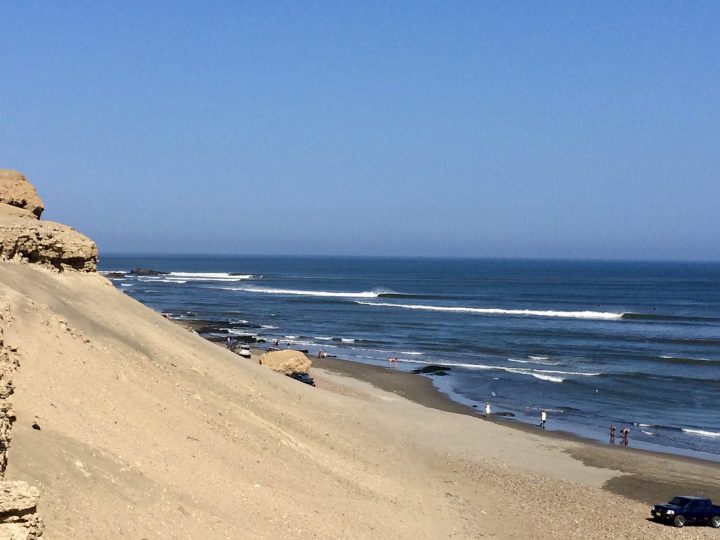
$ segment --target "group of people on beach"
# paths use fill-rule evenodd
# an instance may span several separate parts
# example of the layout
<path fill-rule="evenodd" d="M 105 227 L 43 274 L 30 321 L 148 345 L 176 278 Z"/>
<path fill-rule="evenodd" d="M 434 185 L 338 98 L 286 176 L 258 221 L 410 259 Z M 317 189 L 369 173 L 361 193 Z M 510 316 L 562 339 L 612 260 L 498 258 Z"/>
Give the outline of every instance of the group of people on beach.
<path fill-rule="evenodd" d="M 621 443 L 624 447 L 629 445 L 630 429 L 626 427 L 621 430 Z M 539 427 L 542 429 L 546 429 L 547 417 L 547 411 L 543 410 L 540 413 L 540 422 Z M 617 429 L 615 425 L 612 425 L 610 429 L 610 444 L 616 444 L 616 435 Z M 491 416 L 491 406 L 490 401 L 486 401 L 485 406 L 485 417 L 487 418 Z"/>
<path fill-rule="evenodd" d="M 388 361 L 389 367 L 396 367 L 398 362 L 398 357 L 396 356 L 394 357 L 388 357 Z"/>
<path fill-rule="evenodd" d="M 539 427 L 542 429 L 546 429 L 547 417 L 547 411 L 541 409 L 540 418 L 540 422 Z M 491 414 L 491 406 L 490 401 L 486 401 L 485 408 L 485 417 L 489 417 Z"/>
<path fill-rule="evenodd" d="M 626 427 L 621 430 L 621 444 L 624 446 L 628 446 L 629 443 L 630 429 Z M 616 438 L 616 426 L 611 424 L 610 431 L 610 444 L 615 444 Z"/>

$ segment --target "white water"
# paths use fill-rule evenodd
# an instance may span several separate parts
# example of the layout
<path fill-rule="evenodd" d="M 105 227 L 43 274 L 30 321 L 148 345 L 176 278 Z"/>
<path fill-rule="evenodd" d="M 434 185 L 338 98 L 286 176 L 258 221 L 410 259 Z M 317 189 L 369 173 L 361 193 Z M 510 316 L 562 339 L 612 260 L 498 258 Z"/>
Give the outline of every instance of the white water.
<path fill-rule="evenodd" d="M 284 295 L 311 296 L 318 297 L 345 298 L 377 298 L 382 292 L 369 291 L 355 292 L 345 292 L 301 290 L 289 289 L 282 289 L 258 287 L 232 287 L 225 290 L 250 292 L 254 293 Z"/>
<path fill-rule="evenodd" d="M 447 306 L 439 306 L 408 304 L 401 304 L 381 302 L 366 302 L 356 301 L 356 304 L 379 307 L 388 307 L 441 312 L 458 313 L 471 313 L 485 315 L 503 315 L 526 316 L 570 318 L 588 319 L 611 320 L 621 319 L 623 314 L 619 313 L 587 311 L 564 311 L 542 310 L 520 310 L 493 308 L 479 308 Z"/>
<path fill-rule="evenodd" d="M 561 383 L 567 378 L 560 375 L 571 376 L 599 376 L 600 372 L 582 372 L 520 368 L 492 365 L 445 362 L 435 362 L 416 360 L 401 360 L 402 362 L 427 365 L 436 365 L 450 367 L 459 367 L 468 369 L 487 370 L 497 370 L 515 374 L 532 376 L 538 379 L 557 383 Z"/>
<path fill-rule="evenodd" d="M 720 437 L 720 433 L 708 431 L 691 429 L 682 428 L 683 432 L 699 436 L 716 438 Z"/>

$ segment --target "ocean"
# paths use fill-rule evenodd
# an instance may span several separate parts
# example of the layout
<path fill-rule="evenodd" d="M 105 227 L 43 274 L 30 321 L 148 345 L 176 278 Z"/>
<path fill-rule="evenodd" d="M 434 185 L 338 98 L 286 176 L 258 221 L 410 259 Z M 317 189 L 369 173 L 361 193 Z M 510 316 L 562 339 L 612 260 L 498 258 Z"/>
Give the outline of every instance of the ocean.
<path fill-rule="evenodd" d="M 386 367 L 389 357 L 398 357 L 397 369 L 410 371 L 432 364 L 450 368 L 445 376 L 430 376 L 437 387 L 455 400 L 482 408 L 489 399 L 494 412 L 510 413 L 513 421 L 538 424 L 541 409 L 548 411 L 548 427 L 607 442 L 610 426 L 631 429 L 630 445 L 720 460 L 720 263 L 679 263 L 574 261 L 214 256 L 108 256 L 101 258 L 100 270 L 126 272 L 139 266 L 172 273 L 160 276 L 120 276 L 112 281 L 123 292 L 170 317 L 203 321 L 208 338 L 291 342 L 293 347 Z"/>

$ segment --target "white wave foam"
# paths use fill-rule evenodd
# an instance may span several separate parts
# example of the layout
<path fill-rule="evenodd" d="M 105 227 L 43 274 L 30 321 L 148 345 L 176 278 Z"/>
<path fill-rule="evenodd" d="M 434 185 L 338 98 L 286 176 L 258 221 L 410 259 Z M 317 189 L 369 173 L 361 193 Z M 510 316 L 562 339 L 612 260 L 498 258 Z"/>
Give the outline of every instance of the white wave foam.
<path fill-rule="evenodd" d="M 699 436 L 706 437 L 716 438 L 720 437 L 720 432 L 715 432 L 700 430 L 682 428 L 683 432 Z"/>
<path fill-rule="evenodd" d="M 318 297 L 341 298 L 376 298 L 382 293 L 374 291 L 350 292 L 320 291 L 304 290 L 267 288 L 263 287 L 233 287 L 226 290 L 240 291 L 265 294 L 288 295 Z"/>
<path fill-rule="evenodd" d="M 423 352 L 409 351 L 400 351 L 401 354 L 403 354 L 411 356 L 417 356 L 425 354 Z"/>
<path fill-rule="evenodd" d="M 349 338 L 341 338 L 341 342 L 344 343 L 355 343 L 355 339 Z"/>
<path fill-rule="evenodd" d="M 552 376 L 548 375 L 544 375 L 539 373 L 530 373 L 532 376 L 541 380 L 544 380 L 552 382 L 560 383 L 564 382 L 565 379 L 561 377 Z"/>
<path fill-rule="evenodd" d="M 232 282 L 256 279 L 256 276 L 249 274 L 242 274 L 232 275 L 229 273 L 216 273 L 212 272 L 208 273 L 194 272 L 172 272 L 168 275 L 174 278 L 180 278 L 193 281 L 215 281 Z"/>
<path fill-rule="evenodd" d="M 257 337 L 257 333 L 243 331 L 229 328 L 227 329 L 226 329 L 228 333 L 236 336 L 255 337 Z"/>
<path fill-rule="evenodd" d="M 143 277 L 138 279 L 138 281 L 149 283 L 165 282 L 166 283 L 175 283 L 182 284 L 187 283 L 187 280 L 176 278 L 154 277 Z"/>
<path fill-rule="evenodd" d="M 547 356 L 537 356 L 529 355 L 528 358 L 532 360 L 547 360 L 550 358 Z"/>
<path fill-rule="evenodd" d="M 508 361 L 516 363 L 529 364 L 541 365 L 550 366 L 556 366 L 561 364 L 561 362 L 557 361 L 532 360 L 524 360 L 512 358 L 508 358 Z M 529 358 L 537 358 L 539 357 L 534 357 L 530 356 Z"/>
<path fill-rule="evenodd" d="M 653 432 L 641 430 L 641 434 L 642 433 L 649 436 L 653 436 L 656 434 Z"/>
<path fill-rule="evenodd" d="M 532 376 L 539 379 L 554 382 L 562 382 L 567 379 L 561 375 L 570 376 L 586 376 L 588 377 L 601 375 L 599 372 L 584 372 L 536 369 L 515 367 L 479 364 L 427 361 L 408 359 L 401 359 L 402 362 L 428 365 L 437 365 L 449 367 L 459 367 L 468 369 L 487 370 L 495 370 L 522 375 Z"/>
<path fill-rule="evenodd" d="M 334 338 L 330 337 L 318 336 L 314 336 L 314 340 L 315 339 L 323 341 L 330 341 Z"/>
<path fill-rule="evenodd" d="M 132 287 L 133 285 L 134 284 L 124 283 L 120 285 L 123 287 Z"/>
<path fill-rule="evenodd" d="M 261 324 L 260 327 L 264 329 L 278 329 L 278 327 L 276 326 L 264 324 Z"/>
<path fill-rule="evenodd" d="M 569 318 L 611 320 L 621 319 L 623 314 L 621 313 L 586 311 L 564 311 L 542 310 L 520 310 L 493 308 L 479 308 L 447 306 L 439 306 L 412 304 L 401 304 L 381 302 L 366 302 L 356 301 L 357 304 L 379 307 L 390 307 L 408 309 L 443 312 L 458 313 L 470 313 L 486 315 L 501 315 Z"/>
<path fill-rule="evenodd" d="M 287 339 L 298 339 L 298 336 L 292 335 L 285 335 L 287 336 L 283 336 Z"/>

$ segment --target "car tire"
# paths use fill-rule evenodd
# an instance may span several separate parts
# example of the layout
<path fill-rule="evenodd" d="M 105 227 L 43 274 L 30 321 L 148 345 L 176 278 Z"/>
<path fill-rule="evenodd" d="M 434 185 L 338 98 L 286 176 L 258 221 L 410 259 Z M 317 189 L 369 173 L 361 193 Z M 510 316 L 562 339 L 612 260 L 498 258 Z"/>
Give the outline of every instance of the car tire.
<path fill-rule="evenodd" d="M 677 515 L 674 519 L 673 523 L 676 527 L 680 528 L 684 526 L 686 521 L 683 515 Z"/>
<path fill-rule="evenodd" d="M 710 520 L 710 526 L 714 528 L 720 528 L 720 516 L 713 516 Z"/>

